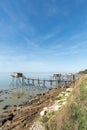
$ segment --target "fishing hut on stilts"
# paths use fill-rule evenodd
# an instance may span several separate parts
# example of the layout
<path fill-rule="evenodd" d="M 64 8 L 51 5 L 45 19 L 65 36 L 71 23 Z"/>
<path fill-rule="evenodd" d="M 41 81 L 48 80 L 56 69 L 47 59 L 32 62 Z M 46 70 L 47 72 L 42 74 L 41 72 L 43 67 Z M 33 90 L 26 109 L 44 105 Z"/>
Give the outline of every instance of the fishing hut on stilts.
<path fill-rule="evenodd" d="M 11 90 L 12 89 L 16 89 L 14 90 L 21 93 L 24 93 L 24 78 L 23 73 L 15 72 L 10 76 L 12 77 L 12 81 L 10 85 Z"/>

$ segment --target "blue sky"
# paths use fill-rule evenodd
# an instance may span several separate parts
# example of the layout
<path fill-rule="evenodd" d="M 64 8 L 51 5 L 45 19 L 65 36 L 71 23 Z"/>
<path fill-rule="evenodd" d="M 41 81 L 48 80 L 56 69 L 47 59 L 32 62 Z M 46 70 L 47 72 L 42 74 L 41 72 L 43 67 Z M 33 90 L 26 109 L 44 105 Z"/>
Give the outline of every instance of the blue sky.
<path fill-rule="evenodd" d="M 77 72 L 80 70 L 87 68 L 87 1 L 85 0 L 0 0 L 0 71 L 3 72 L 11 72 L 15 71 L 28 72 Z"/>

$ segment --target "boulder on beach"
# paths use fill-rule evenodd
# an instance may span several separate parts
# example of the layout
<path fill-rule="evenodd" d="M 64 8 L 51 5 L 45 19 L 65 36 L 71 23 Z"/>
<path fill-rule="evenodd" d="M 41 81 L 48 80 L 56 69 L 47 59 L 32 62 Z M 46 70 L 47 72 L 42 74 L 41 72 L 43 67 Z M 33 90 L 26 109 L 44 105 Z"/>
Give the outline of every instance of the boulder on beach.
<path fill-rule="evenodd" d="M 4 99 L 0 100 L 0 102 L 1 102 L 5 101 L 3 100 Z"/>
<path fill-rule="evenodd" d="M 10 107 L 12 106 L 10 105 L 5 105 L 3 108 L 3 110 L 5 110 Z"/>
<path fill-rule="evenodd" d="M 0 90 L 0 93 L 3 93 L 3 90 Z"/>
<path fill-rule="evenodd" d="M 11 121 L 12 120 L 14 116 L 13 113 L 9 113 L 11 114 L 0 115 L 0 127 L 5 123 L 8 121 Z"/>

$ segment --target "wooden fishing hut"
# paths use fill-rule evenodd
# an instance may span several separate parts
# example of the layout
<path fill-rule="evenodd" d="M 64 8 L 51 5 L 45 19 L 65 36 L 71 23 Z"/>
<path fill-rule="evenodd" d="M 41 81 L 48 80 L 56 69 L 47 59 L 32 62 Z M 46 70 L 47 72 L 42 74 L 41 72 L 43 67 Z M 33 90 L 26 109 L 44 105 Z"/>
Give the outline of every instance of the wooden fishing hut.
<path fill-rule="evenodd" d="M 10 76 L 12 76 L 12 81 L 10 85 L 10 87 L 14 89 L 15 87 L 17 90 L 21 88 L 23 93 L 24 89 L 23 90 L 24 85 L 24 80 L 23 73 L 16 72 L 12 72 L 14 73 Z"/>
<path fill-rule="evenodd" d="M 17 78 L 23 77 L 23 73 L 15 72 L 14 71 L 12 77 Z"/>

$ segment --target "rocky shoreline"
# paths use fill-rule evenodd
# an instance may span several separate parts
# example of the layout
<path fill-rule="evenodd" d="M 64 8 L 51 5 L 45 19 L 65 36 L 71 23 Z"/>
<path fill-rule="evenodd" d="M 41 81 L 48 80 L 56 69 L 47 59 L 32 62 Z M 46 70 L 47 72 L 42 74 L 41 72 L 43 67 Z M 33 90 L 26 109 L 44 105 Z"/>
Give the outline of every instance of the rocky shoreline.
<path fill-rule="evenodd" d="M 57 95 L 58 97 L 58 94 L 64 89 L 60 87 L 52 89 L 45 93 L 37 95 L 36 97 L 29 102 L 30 101 L 23 103 L 25 104 L 17 105 L 16 107 L 16 105 L 5 110 L 4 111 L 1 115 L 0 113 L 0 126 L 1 130 L 21 130 L 19 129 L 24 130 L 29 130 L 34 122 L 39 118 L 40 114 L 40 113 L 43 109 L 44 107 L 48 107 L 52 105 L 54 102 Z M 67 86 L 68 87 L 71 85 Z"/>

